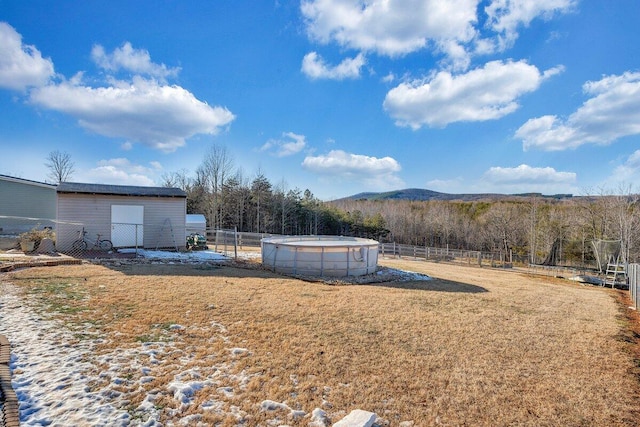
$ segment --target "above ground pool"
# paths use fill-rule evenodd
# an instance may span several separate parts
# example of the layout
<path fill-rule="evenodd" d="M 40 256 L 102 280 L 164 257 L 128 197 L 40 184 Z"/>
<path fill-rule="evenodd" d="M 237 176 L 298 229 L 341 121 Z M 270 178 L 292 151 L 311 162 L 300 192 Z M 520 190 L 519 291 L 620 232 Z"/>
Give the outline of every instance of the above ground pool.
<path fill-rule="evenodd" d="M 336 236 L 291 236 L 287 237 L 273 237 L 261 239 L 262 257 L 262 262 L 265 267 L 281 274 L 340 277 L 365 275 L 375 272 L 377 268 L 378 250 L 378 242 L 374 240 L 361 238 Z"/>

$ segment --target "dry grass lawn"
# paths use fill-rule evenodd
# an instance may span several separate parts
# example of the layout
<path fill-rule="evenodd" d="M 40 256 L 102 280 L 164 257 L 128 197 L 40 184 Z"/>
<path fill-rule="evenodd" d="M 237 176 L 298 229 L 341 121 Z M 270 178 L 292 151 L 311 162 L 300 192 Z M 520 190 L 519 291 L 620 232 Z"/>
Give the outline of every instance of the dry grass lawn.
<path fill-rule="evenodd" d="M 11 273 L 7 278 L 71 323 L 92 322 L 106 339 L 98 351 L 139 346 L 141 342 L 172 339 L 183 352 L 192 355 L 187 364 L 205 370 L 213 364 L 227 363 L 228 375 L 239 374 L 248 380 L 234 385 L 234 394 L 228 397 L 206 387 L 198 392 L 196 401 L 207 401 L 213 393 L 227 413 L 234 404 L 247 414 L 245 425 L 263 425 L 270 417 L 257 406 L 267 398 L 307 412 L 321 406 L 335 422 L 354 408 L 375 412 L 392 426 L 411 420 L 415 426 L 443 425 L 456 426 L 640 426 L 640 399 L 635 337 L 617 291 L 513 272 L 423 262 L 381 259 L 382 265 L 429 274 L 435 280 L 340 286 L 306 282 L 255 269 L 206 265 L 126 265 L 111 267 L 88 265 L 28 269 Z M 166 364 L 147 389 L 162 387 L 177 374 L 180 363 Z M 211 413 L 202 420 L 211 424 L 236 425 L 236 417 Z M 143 399 L 147 390 L 130 390 L 133 407 Z M 182 333 L 170 335 L 165 326 L 176 323 L 187 327 Z M 230 356 L 229 348 L 248 348 L 249 353 Z M 289 419 L 286 424 L 306 426 L 309 419 Z M 209 340 L 225 328 L 224 339 Z"/>

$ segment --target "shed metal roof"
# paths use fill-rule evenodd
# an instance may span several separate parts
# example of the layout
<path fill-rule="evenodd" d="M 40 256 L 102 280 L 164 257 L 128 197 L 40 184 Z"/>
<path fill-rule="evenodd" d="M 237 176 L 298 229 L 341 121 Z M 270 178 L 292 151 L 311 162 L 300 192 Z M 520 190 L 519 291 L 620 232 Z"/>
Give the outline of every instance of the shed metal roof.
<path fill-rule="evenodd" d="M 54 190 L 57 186 L 54 184 L 45 183 L 26 179 L 15 177 L 0 174 L 0 180 L 30 185 L 47 188 Z"/>
<path fill-rule="evenodd" d="M 125 196 L 160 197 L 165 197 L 186 198 L 186 193 L 182 190 L 178 188 L 160 187 L 129 186 L 123 185 L 91 184 L 85 183 L 62 182 L 57 187 L 57 193 L 72 194 L 118 195 Z"/>

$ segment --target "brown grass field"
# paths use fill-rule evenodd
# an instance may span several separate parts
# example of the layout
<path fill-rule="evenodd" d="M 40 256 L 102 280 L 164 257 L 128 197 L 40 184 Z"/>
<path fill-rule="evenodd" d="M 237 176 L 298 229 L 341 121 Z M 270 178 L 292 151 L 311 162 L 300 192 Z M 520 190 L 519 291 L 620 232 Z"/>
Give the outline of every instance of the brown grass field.
<path fill-rule="evenodd" d="M 435 280 L 351 285 L 331 285 L 280 276 L 260 269 L 237 266 L 158 264 L 105 266 L 91 265 L 34 268 L 8 273 L 5 278 L 70 324 L 92 323 L 106 340 L 96 352 L 136 347 L 145 341 L 172 340 L 179 350 L 192 356 L 187 362 L 165 361 L 158 368 L 154 380 L 140 388 L 127 390 L 134 408 L 151 388 L 161 388 L 181 370 L 196 367 L 204 371 L 213 365 L 226 364 L 225 377 L 235 393 L 227 396 L 205 387 L 196 394 L 196 401 L 219 400 L 223 411 L 205 414 L 202 422 L 224 426 L 237 425 L 233 405 L 246 413 L 245 425 L 264 425 L 269 418 L 258 406 L 266 398 L 306 412 L 322 407 L 334 422 L 355 408 L 374 412 L 391 427 L 412 420 L 414 426 L 640 426 L 638 323 L 634 313 L 627 309 L 626 293 L 552 278 L 534 277 L 521 272 L 381 258 L 380 265 L 425 273 Z M 309 419 L 287 419 L 288 426 L 307 426 Z M 171 335 L 163 325 L 182 324 L 185 329 Z M 250 352 L 230 356 L 229 348 L 245 348 Z M 174 404 L 168 399 L 157 404 L 169 408 Z M 218 335 L 224 325 L 224 339 L 210 339 Z"/>

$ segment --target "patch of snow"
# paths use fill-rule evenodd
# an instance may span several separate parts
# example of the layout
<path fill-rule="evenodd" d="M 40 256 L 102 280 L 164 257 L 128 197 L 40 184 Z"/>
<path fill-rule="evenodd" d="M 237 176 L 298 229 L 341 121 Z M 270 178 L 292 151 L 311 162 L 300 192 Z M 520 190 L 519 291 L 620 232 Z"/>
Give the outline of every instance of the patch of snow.
<path fill-rule="evenodd" d="M 305 417 L 307 415 L 305 411 L 299 410 L 291 410 L 290 414 L 289 415 L 291 418 L 296 419 Z"/>
<path fill-rule="evenodd" d="M 245 388 L 252 376 L 245 371 L 235 374 L 229 372 L 231 360 L 218 361 L 205 368 L 207 372 L 183 367 L 193 363 L 195 355 L 187 354 L 179 348 L 180 334 L 175 330 L 172 335 L 175 340 L 143 343 L 131 348 L 119 348 L 112 350 L 98 350 L 96 345 L 105 342 L 104 338 L 78 340 L 76 333 L 86 334 L 88 325 L 79 325 L 75 331 L 72 326 L 39 313 L 26 297 L 21 296 L 18 288 L 9 283 L 0 282 L 0 334 L 6 335 L 11 344 L 11 358 L 9 367 L 12 372 L 12 385 L 19 398 L 20 426 L 66 425 L 117 426 L 160 426 L 161 416 L 170 418 L 168 425 L 192 425 L 200 423 L 203 414 L 208 411 L 232 415 L 242 424 L 247 415 L 239 408 L 224 401 L 211 400 L 197 408 L 192 408 L 196 392 L 207 388 L 221 389 L 225 398 L 233 395 L 234 388 Z M 165 384 L 158 384 L 150 390 L 149 384 L 167 375 L 167 370 L 174 373 L 173 378 Z M 131 393 L 147 393 L 138 407 L 131 407 Z M 216 324 L 215 332 L 227 331 L 223 325 Z M 173 400 L 175 410 L 166 405 L 167 399 Z M 242 354 L 250 354 L 249 350 L 243 349 Z M 189 407 L 189 416 L 182 413 Z M 181 325 L 187 332 L 190 327 Z M 155 404 L 161 400 L 162 406 Z"/>
<path fill-rule="evenodd" d="M 276 402 L 272 400 L 265 400 L 261 402 L 260 407 L 262 411 L 288 410 L 290 410 L 289 406 L 284 403 Z"/>
<path fill-rule="evenodd" d="M 262 259 L 262 255 L 260 251 L 254 252 L 256 251 L 238 251 L 237 256 L 241 259 L 249 260 Z"/>
<path fill-rule="evenodd" d="M 200 406 L 203 410 L 207 411 L 211 411 L 219 413 L 223 413 L 223 406 L 222 402 L 211 400 L 210 400 L 203 402 Z"/>
<path fill-rule="evenodd" d="M 578 276 L 569 277 L 568 280 L 575 281 L 580 283 L 584 283 L 597 285 L 601 285 L 605 282 L 602 279 L 594 276 L 582 275 L 576 275 Z"/>
<path fill-rule="evenodd" d="M 299 410 L 295 410 L 291 408 L 285 403 L 278 402 L 271 400 L 263 400 L 259 406 L 261 411 L 265 412 L 282 411 L 287 411 L 289 412 L 287 416 L 292 419 L 304 418 L 307 414 L 305 411 Z M 281 425 L 278 418 L 271 421 L 275 422 L 277 425 Z"/>
<path fill-rule="evenodd" d="M 220 387 L 217 389 L 218 393 L 222 394 L 229 398 L 233 397 L 234 396 L 234 392 L 232 387 Z"/>
<path fill-rule="evenodd" d="M 234 348 L 230 349 L 230 351 L 233 356 L 238 356 L 249 353 L 249 350 L 245 348 Z"/>
<path fill-rule="evenodd" d="M 327 418 L 327 413 L 323 410 L 319 408 L 315 408 L 311 413 L 311 418 L 308 427 L 326 427 L 329 423 L 328 416 Z"/>
<path fill-rule="evenodd" d="M 211 382 L 203 381 L 195 381 L 185 382 L 178 380 L 174 380 L 167 385 L 168 390 L 173 393 L 174 399 L 182 403 L 185 407 L 191 405 L 195 392 L 200 390 L 207 386 L 211 385 Z"/>
<path fill-rule="evenodd" d="M 358 409 L 352 411 L 345 417 L 339 421 L 333 424 L 333 427 L 371 427 L 376 420 L 376 414 L 374 413 Z"/>
<path fill-rule="evenodd" d="M 222 254 L 211 250 L 180 252 L 175 252 L 143 249 L 127 248 L 117 250 L 121 253 L 137 253 L 138 256 L 149 259 L 172 260 L 208 261 L 212 260 L 217 261 L 225 261 L 230 259 Z"/>
<path fill-rule="evenodd" d="M 403 270 L 397 269 L 387 268 L 376 273 L 381 276 L 384 275 L 391 274 L 396 277 L 400 280 L 407 281 L 428 281 L 433 279 L 430 276 L 414 272 Z"/>
<path fill-rule="evenodd" d="M 39 426 L 53 424 L 66 425 L 129 426 L 132 420 L 128 412 L 113 402 L 113 395 L 102 389 L 94 389 L 91 385 L 91 378 L 85 374 L 94 367 L 85 357 L 93 352 L 94 346 L 90 340 L 82 340 L 73 345 L 61 346 L 61 343 L 77 342 L 72 332 L 62 326 L 58 321 L 46 319 L 39 315 L 18 296 L 14 288 L 5 284 L 0 284 L 0 310 L 3 314 L 0 324 L 0 332 L 9 338 L 11 345 L 11 358 L 9 367 L 12 372 L 12 385 L 18 397 L 19 402 L 21 426 Z"/>

